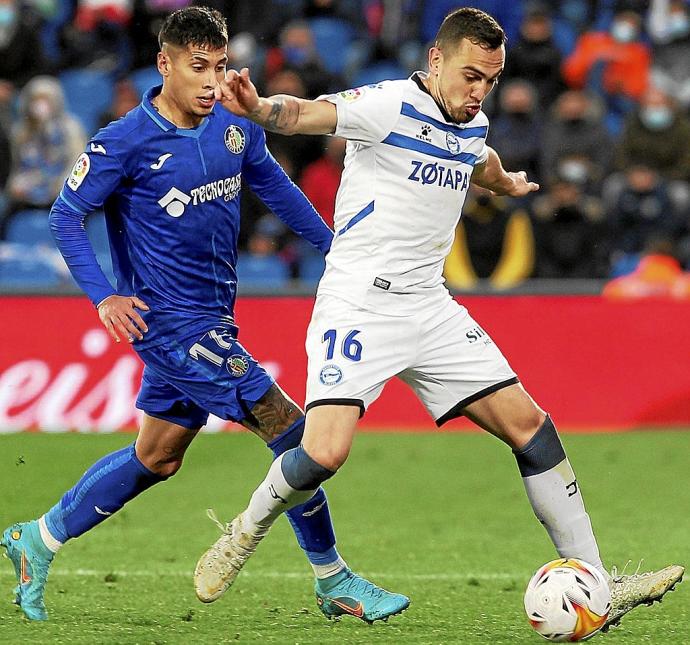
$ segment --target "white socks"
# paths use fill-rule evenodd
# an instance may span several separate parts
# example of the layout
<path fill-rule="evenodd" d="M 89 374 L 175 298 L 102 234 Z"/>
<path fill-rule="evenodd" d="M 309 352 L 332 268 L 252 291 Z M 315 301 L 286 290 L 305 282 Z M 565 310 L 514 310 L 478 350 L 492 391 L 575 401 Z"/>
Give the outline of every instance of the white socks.
<path fill-rule="evenodd" d="M 47 526 L 44 515 L 39 518 L 38 523 L 41 538 L 45 545 L 51 552 L 56 553 L 63 545 L 63 543 L 58 541 L 50 532 Z"/>
<path fill-rule="evenodd" d="M 605 568 L 601 560 L 589 517 L 586 511 L 576 478 L 567 457 L 551 469 L 541 473 L 522 478 L 529 500 L 538 519 L 545 527 L 560 556 L 578 558 L 590 563 L 606 574 Z"/>

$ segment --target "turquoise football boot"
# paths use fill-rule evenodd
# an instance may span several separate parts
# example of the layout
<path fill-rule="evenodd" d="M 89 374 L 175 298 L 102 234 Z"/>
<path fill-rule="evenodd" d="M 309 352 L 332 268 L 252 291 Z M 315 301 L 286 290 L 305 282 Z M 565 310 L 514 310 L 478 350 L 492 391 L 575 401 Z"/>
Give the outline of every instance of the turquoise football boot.
<path fill-rule="evenodd" d="M 0 544 L 6 548 L 8 557 L 13 563 L 19 585 L 15 590 L 15 603 L 20 606 L 29 620 L 47 620 L 48 616 L 44 605 L 44 593 L 50 564 L 54 555 L 44 544 L 41 538 L 37 521 L 15 524 L 5 530 L 0 540 Z"/>
<path fill-rule="evenodd" d="M 388 592 L 356 574 L 346 567 L 344 570 L 326 579 L 317 579 L 315 583 L 315 592 L 318 605 L 324 615 L 329 619 L 338 619 L 344 615 L 350 615 L 361 619 L 370 624 L 377 620 L 387 620 L 390 616 L 400 613 L 410 605 L 410 599 L 404 595 Z"/>

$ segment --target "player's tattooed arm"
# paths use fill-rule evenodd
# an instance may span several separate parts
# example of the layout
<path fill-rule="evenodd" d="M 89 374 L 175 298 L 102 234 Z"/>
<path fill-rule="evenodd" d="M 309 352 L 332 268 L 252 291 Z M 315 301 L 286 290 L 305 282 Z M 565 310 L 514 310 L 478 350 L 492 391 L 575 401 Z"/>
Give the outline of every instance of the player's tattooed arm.
<path fill-rule="evenodd" d="M 269 98 L 263 99 L 259 104 L 256 109 L 249 114 L 250 119 L 254 121 L 266 129 L 273 132 L 284 134 L 292 134 L 299 120 L 300 106 L 298 100 L 294 97 L 286 95 L 276 95 Z"/>
<path fill-rule="evenodd" d="M 276 438 L 297 421 L 305 415 L 296 403 L 291 400 L 275 383 L 268 391 L 254 406 L 249 413 L 240 423 L 245 427 L 253 432 L 267 443 Z"/>

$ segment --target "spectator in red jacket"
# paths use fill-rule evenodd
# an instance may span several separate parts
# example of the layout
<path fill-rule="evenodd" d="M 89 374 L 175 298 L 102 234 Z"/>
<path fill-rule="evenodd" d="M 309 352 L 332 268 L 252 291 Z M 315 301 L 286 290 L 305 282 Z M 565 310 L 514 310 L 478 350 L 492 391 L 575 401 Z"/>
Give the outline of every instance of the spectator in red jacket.
<path fill-rule="evenodd" d="M 651 57 L 649 49 L 640 39 L 641 17 L 633 11 L 621 11 L 615 14 L 610 30 L 606 32 L 584 32 L 577 41 L 575 50 L 565 61 L 562 68 L 563 77 L 571 87 L 580 89 L 589 85 L 599 71 L 601 74 L 601 84 L 605 92 L 610 95 L 621 95 L 637 100 L 647 88 Z"/>

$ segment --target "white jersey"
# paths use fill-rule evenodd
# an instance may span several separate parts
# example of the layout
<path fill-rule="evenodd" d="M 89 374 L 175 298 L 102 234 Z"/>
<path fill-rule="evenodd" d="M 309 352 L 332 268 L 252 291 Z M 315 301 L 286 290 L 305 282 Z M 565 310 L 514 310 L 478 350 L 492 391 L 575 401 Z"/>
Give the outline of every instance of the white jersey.
<path fill-rule="evenodd" d="M 334 223 L 335 237 L 317 293 L 331 294 L 366 309 L 401 315 L 409 314 L 419 306 L 421 297 L 431 296 L 448 298 L 442 273 L 445 257 L 449 253 L 475 164 L 486 162 L 488 154 L 485 142 L 489 122 L 483 111 L 467 124 L 449 123 L 433 98 L 414 75 L 410 79 L 390 81 L 320 97 L 335 104 L 337 111 L 336 135 L 348 140 L 344 169 L 336 200 Z"/>

